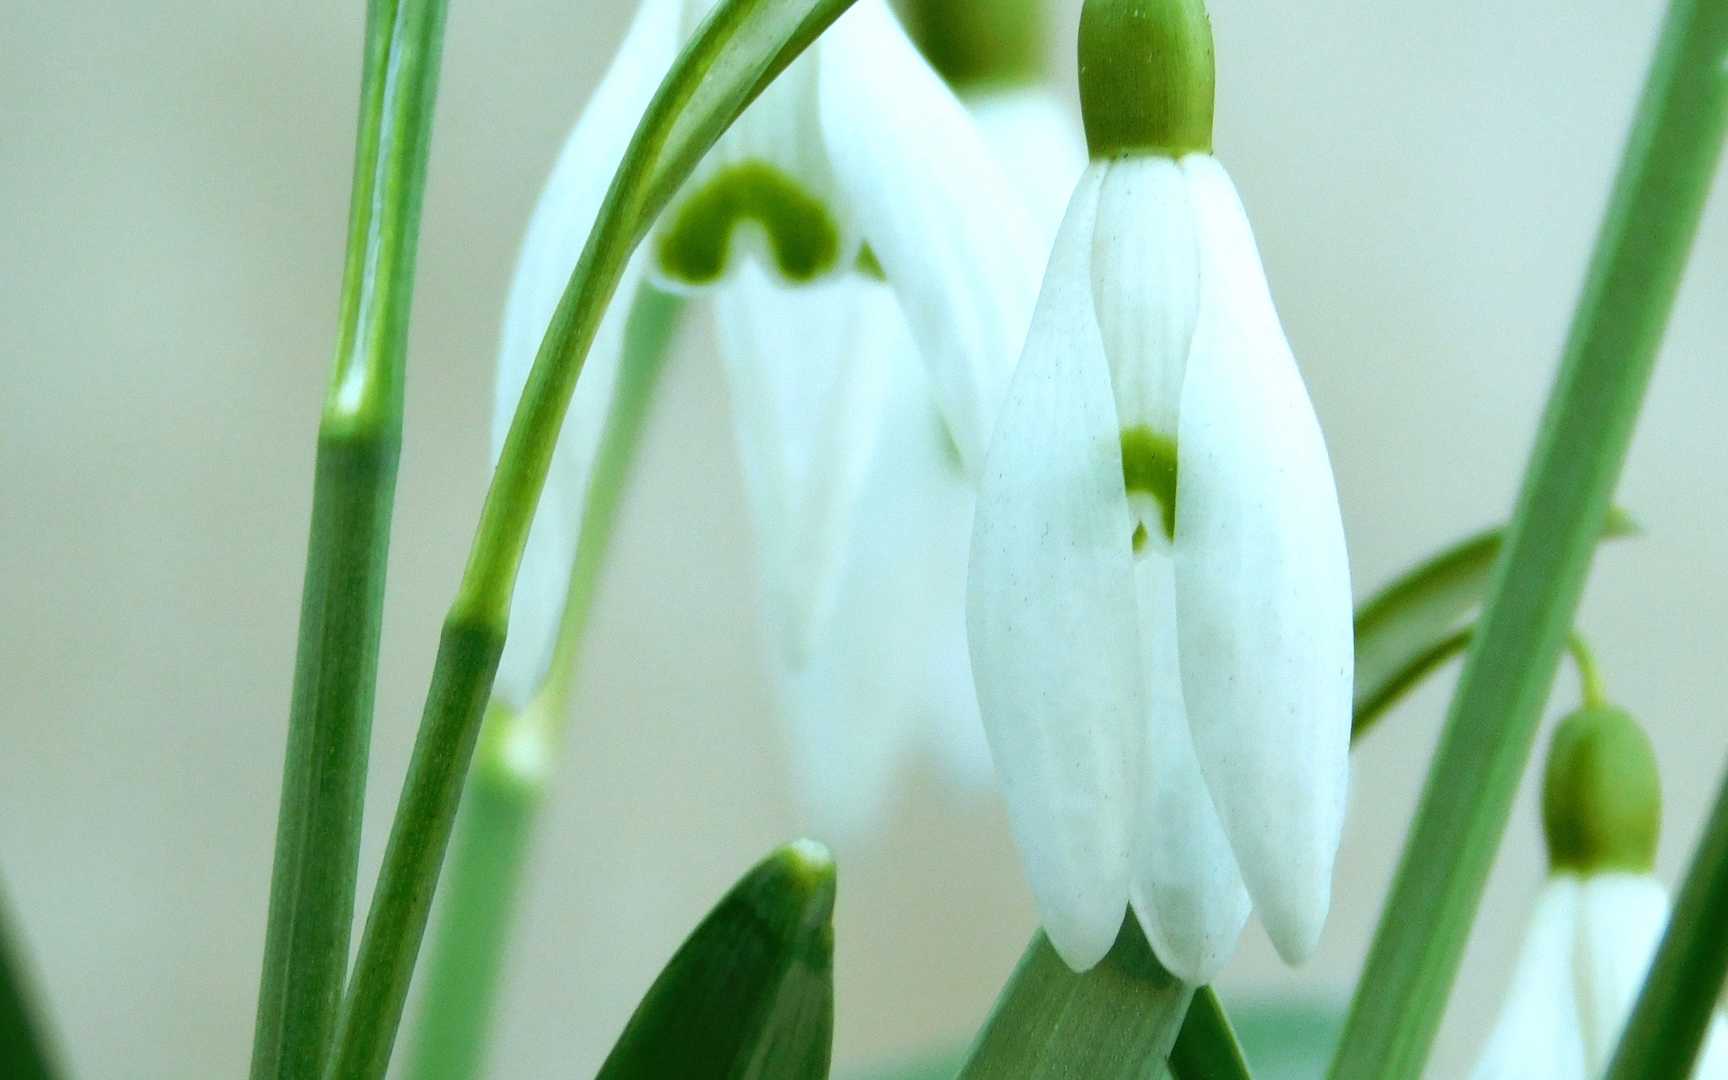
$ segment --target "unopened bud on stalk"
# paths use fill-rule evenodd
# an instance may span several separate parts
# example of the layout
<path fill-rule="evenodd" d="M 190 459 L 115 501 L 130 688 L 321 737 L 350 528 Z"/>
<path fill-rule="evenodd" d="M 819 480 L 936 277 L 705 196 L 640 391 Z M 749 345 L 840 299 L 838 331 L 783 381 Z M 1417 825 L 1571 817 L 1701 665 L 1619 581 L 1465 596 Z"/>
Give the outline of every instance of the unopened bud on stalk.
<path fill-rule="evenodd" d="M 1094 159 L 1133 154 L 1154 154 L 1176 158 L 1191 152 L 1211 153 L 1215 94 L 1215 61 L 1210 21 L 1202 0 L 1086 0 L 1079 30 L 1079 72 L 1083 117 L 1090 151 Z"/>
<path fill-rule="evenodd" d="M 1573 872 L 1586 875 L 1615 871 L 1649 874 L 1654 868 L 1661 818 L 1660 782 L 1653 748 L 1643 728 L 1624 710 L 1610 706 L 1589 706 L 1566 717 L 1555 732 L 1550 748 L 1543 789 L 1543 820 L 1551 864 L 1555 872 Z"/>

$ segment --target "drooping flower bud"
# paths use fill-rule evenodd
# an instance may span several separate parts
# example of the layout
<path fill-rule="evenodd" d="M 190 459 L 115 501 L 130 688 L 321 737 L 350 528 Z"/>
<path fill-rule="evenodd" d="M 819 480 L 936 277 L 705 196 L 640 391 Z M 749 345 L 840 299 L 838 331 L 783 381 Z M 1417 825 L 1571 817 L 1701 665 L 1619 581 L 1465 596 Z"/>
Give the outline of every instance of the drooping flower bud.
<path fill-rule="evenodd" d="M 1094 160 L 1131 154 L 1155 154 L 1176 158 L 1189 153 L 1211 153 L 1215 94 L 1215 61 L 1210 21 L 1202 0 L 1087 0 L 1082 13 L 1079 35 L 1079 72 L 1083 117 L 1090 150 Z"/>
<path fill-rule="evenodd" d="M 1543 821 L 1551 865 L 1556 872 L 1574 872 L 1585 875 L 1616 871 L 1645 874 L 1653 871 L 1661 819 L 1660 779 L 1652 746 L 1642 727 L 1624 710 L 1609 706 L 1588 706 L 1566 717 L 1556 730 L 1550 748 L 1543 786 Z"/>

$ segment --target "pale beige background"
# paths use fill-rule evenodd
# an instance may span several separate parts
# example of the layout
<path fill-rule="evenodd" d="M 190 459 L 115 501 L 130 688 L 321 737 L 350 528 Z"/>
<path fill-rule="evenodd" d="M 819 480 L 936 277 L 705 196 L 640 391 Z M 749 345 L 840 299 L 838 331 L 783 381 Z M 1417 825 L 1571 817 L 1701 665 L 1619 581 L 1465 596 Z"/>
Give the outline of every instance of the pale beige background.
<path fill-rule="evenodd" d="M 89 1077 L 237 1076 L 244 1068 L 251 1025 L 306 521 L 312 436 L 332 329 L 345 212 L 362 4 L 6 2 L 0 10 L 0 866 L 77 1073 Z M 1219 145 L 1255 217 L 1276 292 L 1334 449 L 1360 593 L 1416 555 L 1505 514 L 1547 383 L 1659 15 L 1651 0 L 1397 5 L 1351 0 L 1282 5 L 1216 0 L 1221 86 Z M 676 940 L 743 865 L 798 828 L 754 655 L 748 551 L 719 378 L 705 349 L 694 348 L 671 380 L 595 626 L 567 770 L 545 824 L 497 1052 L 498 1076 L 587 1075 Z M 484 428 L 497 309 L 520 227 L 557 143 L 621 30 L 627 0 L 504 0 L 453 5 L 415 312 L 409 417 L 388 599 L 364 877 L 379 857 L 433 651 L 485 480 Z M 1719 183 L 1624 485 L 1650 535 L 1604 555 L 1585 607 L 1616 695 L 1651 723 L 1670 792 L 1663 872 L 1679 872 L 1724 755 L 1728 462 L 1728 186 Z M 979 1022 L 1033 923 L 998 808 L 963 802 L 913 775 L 894 825 L 872 845 L 841 852 L 838 1058 L 848 1064 L 964 1036 Z M 1225 984 L 1233 991 L 1346 993 L 1374 923 L 1445 700 L 1440 687 L 1421 694 L 1357 755 L 1351 816 L 1327 939 L 1305 972 L 1284 972 L 1254 930 Z M 1455 1076 L 1483 1031 L 1541 867 L 1530 790 L 1524 791 L 1433 1074 Z"/>

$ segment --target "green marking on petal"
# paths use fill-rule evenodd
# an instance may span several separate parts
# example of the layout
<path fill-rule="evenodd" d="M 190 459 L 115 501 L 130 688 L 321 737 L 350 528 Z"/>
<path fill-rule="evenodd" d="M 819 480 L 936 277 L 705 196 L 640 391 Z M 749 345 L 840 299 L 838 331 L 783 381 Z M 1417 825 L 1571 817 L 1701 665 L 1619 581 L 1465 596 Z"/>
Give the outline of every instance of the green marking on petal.
<path fill-rule="evenodd" d="M 879 282 L 886 282 L 887 278 L 886 272 L 876 254 L 868 244 L 863 244 L 860 249 L 857 259 L 856 268 L 860 274 Z"/>
<path fill-rule="evenodd" d="M 754 223 L 766 233 L 777 269 L 786 280 L 797 283 L 809 282 L 837 268 L 841 243 L 839 227 L 825 205 L 784 172 L 762 161 L 748 161 L 720 171 L 682 201 L 657 241 L 656 254 L 661 270 L 670 278 L 692 285 L 712 283 L 724 273 L 729 262 L 733 233 L 741 224 Z"/>
<path fill-rule="evenodd" d="M 1163 531 L 1168 539 L 1174 540 L 1178 475 L 1177 442 L 1144 426 L 1135 426 L 1121 431 L 1121 447 L 1125 488 L 1131 494 L 1149 495 L 1157 501 L 1162 512 Z M 1140 550 L 1146 540 L 1143 524 L 1134 537 L 1136 551 Z"/>
<path fill-rule="evenodd" d="M 1615 707 L 1595 706 L 1582 709 L 1564 718 L 1554 733 L 1544 778 L 1542 812 L 1552 869 L 1585 873 L 1619 870 L 1647 874 L 1654 868 L 1661 817 L 1660 781 L 1653 749 L 1646 733 L 1630 715 Z"/>

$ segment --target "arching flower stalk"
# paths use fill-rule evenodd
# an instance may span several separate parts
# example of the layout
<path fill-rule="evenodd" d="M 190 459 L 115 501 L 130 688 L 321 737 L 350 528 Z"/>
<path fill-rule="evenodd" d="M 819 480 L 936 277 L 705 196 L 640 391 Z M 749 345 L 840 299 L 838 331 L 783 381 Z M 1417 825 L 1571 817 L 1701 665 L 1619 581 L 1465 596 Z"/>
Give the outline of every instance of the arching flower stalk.
<path fill-rule="evenodd" d="M 981 486 L 970 572 L 969 630 L 979 700 L 1018 841 L 1051 943 L 1075 970 L 1090 968 L 1109 950 L 1130 904 L 1162 964 L 1186 981 L 1209 981 L 1230 955 L 1253 904 L 1283 957 L 1297 962 L 1314 948 L 1329 904 L 1331 873 L 1344 813 L 1352 671 L 1350 584 L 1337 498 L 1324 441 L 1273 306 L 1246 216 L 1228 176 L 1211 153 L 1214 75 L 1210 26 L 1200 0 L 1088 0 L 1081 23 L 1081 90 L 1091 163 L 1073 196 L 1055 244 L 1031 329 L 999 420 Z"/>

